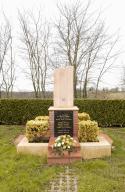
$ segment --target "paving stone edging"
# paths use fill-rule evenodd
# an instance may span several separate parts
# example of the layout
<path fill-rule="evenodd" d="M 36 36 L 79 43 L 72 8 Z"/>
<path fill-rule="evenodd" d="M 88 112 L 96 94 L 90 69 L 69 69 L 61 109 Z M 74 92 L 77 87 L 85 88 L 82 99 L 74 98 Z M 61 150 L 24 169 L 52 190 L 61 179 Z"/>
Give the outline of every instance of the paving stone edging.
<path fill-rule="evenodd" d="M 78 190 L 78 178 L 76 174 L 75 175 L 75 170 L 70 168 L 68 167 L 70 166 L 66 166 L 63 173 L 60 173 L 59 176 L 58 176 L 51 181 L 50 184 L 50 189 L 46 190 L 46 192 L 77 192 Z"/>

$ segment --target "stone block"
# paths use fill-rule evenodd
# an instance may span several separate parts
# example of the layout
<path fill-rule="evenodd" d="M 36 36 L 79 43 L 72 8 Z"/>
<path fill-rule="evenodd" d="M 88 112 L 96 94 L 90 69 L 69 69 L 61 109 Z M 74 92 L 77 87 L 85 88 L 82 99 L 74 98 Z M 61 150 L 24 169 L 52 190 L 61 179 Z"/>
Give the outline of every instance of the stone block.
<path fill-rule="evenodd" d="M 17 147 L 17 152 L 19 153 L 26 154 L 39 155 L 37 156 L 47 155 L 48 149 L 48 143 L 29 143 L 26 137 L 24 137 L 16 147 Z"/>
<path fill-rule="evenodd" d="M 111 147 L 112 145 L 107 141 L 105 137 L 100 136 L 99 138 L 99 142 L 90 142 L 80 143 L 81 149 L 81 154 L 83 159 L 88 159 L 99 158 L 111 156 Z"/>
<path fill-rule="evenodd" d="M 76 160 L 80 160 L 81 156 L 84 159 L 88 159 L 99 158 L 111 156 L 111 150 L 112 144 L 108 142 L 106 138 L 102 136 L 99 137 L 99 142 L 90 142 L 80 143 L 79 149 L 77 153 L 73 154 L 71 154 L 70 159 L 70 162 L 72 162 Z M 26 154 L 39 155 L 37 156 L 47 155 L 49 151 L 49 159 L 51 159 L 49 162 L 49 164 L 53 164 L 54 163 L 53 161 L 54 159 L 52 154 L 48 145 L 48 143 L 28 143 L 28 141 L 26 137 L 24 137 L 19 143 L 16 147 L 17 147 L 17 152 L 19 153 Z M 67 155 L 64 160 L 61 161 L 59 157 L 57 156 L 55 159 L 57 164 L 61 164 L 61 162 L 64 164 L 69 162 L 69 158 Z M 53 140 L 52 143 L 50 144 L 53 144 Z M 71 160 L 72 157 L 73 160 Z"/>
<path fill-rule="evenodd" d="M 57 165 L 55 164 L 61 165 L 68 164 L 72 163 L 76 161 L 80 161 L 81 160 L 81 156 L 80 151 L 75 151 L 77 152 L 73 152 L 70 154 L 66 153 L 68 154 L 64 153 L 64 155 L 62 156 L 51 154 L 48 155 L 48 164 L 51 165 Z"/>
<path fill-rule="evenodd" d="M 80 151 L 80 145 L 78 139 L 76 137 L 74 138 L 76 141 L 77 142 L 75 147 L 74 151 L 69 154 L 68 151 L 64 151 L 64 154 L 63 155 L 55 154 L 52 149 L 53 145 L 55 141 L 55 140 L 54 136 L 53 138 L 51 137 L 49 142 L 48 151 L 48 158 L 47 160 L 49 165 L 53 165 L 60 164 L 58 165 L 65 164 L 69 164 L 71 163 L 80 160 L 78 161 L 82 160 L 81 154 Z"/>
<path fill-rule="evenodd" d="M 73 105 L 73 96 L 74 98 L 73 89 L 73 66 L 66 66 L 68 67 L 56 69 L 54 73 L 54 107 L 72 107 Z"/>

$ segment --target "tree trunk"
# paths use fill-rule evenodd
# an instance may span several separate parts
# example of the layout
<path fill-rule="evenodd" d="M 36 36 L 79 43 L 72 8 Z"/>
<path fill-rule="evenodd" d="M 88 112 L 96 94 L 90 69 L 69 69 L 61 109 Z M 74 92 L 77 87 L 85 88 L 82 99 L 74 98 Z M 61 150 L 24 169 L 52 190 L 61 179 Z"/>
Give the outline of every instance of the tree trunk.
<path fill-rule="evenodd" d="M 2 92 L 0 87 L 0 98 L 2 98 Z"/>
<path fill-rule="evenodd" d="M 98 93 L 99 81 L 98 79 L 95 92 L 95 98 L 97 98 Z"/>
<path fill-rule="evenodd" d="M 87 79 L 85 79 L 83 90 L 83 98 L 87 98 Z"/>

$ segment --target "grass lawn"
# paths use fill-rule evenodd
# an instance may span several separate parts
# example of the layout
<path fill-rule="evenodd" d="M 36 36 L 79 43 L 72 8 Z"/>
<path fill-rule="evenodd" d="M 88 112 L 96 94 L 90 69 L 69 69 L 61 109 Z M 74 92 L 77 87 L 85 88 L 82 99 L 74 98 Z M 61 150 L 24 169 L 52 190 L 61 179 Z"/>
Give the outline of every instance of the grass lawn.
<path fill-rule="evenodd" d="M 112 152 L 112 156 L 109 158 L 100 159 L 85 161 L 81 163 L 76 163 L 75 166 L 76 171 L 79 177 L 79 185 L 78 183 L 79 188 L 78 192 L 125 192 L 125 128 L 108 128 L 102 130 L 109 135 L 113 140 L 114 141 L 113 146 L 115 146 L 114 150 Z"/>
<path fill-rule="evenodd" d="M 20 155 L 16 153 L 16 149 L 13 143 L 15 137 L 21 134 L 26 130 L 21 126 L 2 126 L 1 124 L 0 129 L 0 192 L 46 192 L 50 180 L 55 177 L 58 173 L 63 171 L 63 166 L 47 166 L 46 162 L 46 157 L 42 157 L 44 158 L 28 155 Z M 112 137 L 115 147 L 112 153 L 112 157 L 110 158 L 92 160 L 74 163 L 75 164 L 70 165 L 75 171 L 78 178 L 78 192 L 125 192 L 125 128 L 120 128 L 116 129 L 107 128 L 109 129 L 103 129 L 108 135 Z"/>

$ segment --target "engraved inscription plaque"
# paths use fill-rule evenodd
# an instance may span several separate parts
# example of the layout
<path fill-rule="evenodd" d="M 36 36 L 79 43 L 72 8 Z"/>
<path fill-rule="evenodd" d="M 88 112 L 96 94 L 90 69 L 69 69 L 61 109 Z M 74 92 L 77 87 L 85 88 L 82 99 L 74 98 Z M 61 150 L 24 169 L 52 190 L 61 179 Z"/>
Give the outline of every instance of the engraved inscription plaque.
<path fill-rule="evenodd" d="M 66 111 L 63 110 L 59 111 L 54 111 L 54 136 L 57 137 L 61 135 L 67 134 L 68 135 L 73 136 L 73 111 Z"/>

